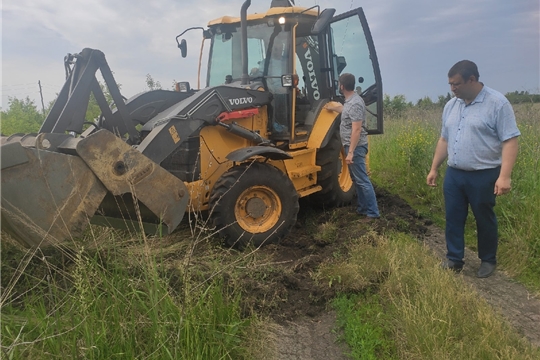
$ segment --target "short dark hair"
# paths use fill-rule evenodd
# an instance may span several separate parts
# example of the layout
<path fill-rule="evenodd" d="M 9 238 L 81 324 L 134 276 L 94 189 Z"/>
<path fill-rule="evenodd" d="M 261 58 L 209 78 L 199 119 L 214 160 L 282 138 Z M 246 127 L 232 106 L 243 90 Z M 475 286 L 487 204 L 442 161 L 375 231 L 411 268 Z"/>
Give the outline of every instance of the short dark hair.
<path fill-rule="evenodd" d="M 468 60 L 463 60 L 458 62 L 452 66 L 448 73 L 448 79 L 456 75 L 456 74 L 460 74 L 464 81 L 468 81 L 471 76 L 475 76 L 477 82 L 479 79 L 479 74 L 477 65 L 473 62 Z"/>
<path fill-rule="evenodd" d="M 344 86 L 345 90 L 350 91 L 354 91 L 355 89 L 355 76 L 349 73 L 344 73 L 340 75 L 339 79 L 339 83 Z"/>

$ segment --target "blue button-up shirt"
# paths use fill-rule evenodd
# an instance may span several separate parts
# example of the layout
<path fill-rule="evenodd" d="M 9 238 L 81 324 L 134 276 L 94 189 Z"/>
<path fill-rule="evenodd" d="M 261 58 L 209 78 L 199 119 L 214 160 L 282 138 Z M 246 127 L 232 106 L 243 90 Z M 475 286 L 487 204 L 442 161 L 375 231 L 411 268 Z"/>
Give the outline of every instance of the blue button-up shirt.
<path fill-rule="evenodd" d="M 453 98 L 445 105 L 442 118 L 442 129 L 441 136 L 448 142 L 448 166 L 459 169 L 468 171 L 494 168 L 501 165 L 502 159 L 502 143 L 507 140 L 520 135 L 513 110 L 509 102 L 504 95 L 490 88 L 484 86 L 473 102 L 467 105 L 463 99 Z"/>

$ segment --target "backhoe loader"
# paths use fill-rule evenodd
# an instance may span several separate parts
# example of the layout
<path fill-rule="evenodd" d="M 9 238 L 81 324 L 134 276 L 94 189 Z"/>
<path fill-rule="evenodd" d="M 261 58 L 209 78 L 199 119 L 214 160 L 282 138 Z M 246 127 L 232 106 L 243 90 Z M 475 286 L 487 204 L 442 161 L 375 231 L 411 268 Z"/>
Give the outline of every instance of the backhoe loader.
<path fill-rule="evenodd" d="M 247 0 L 242 6 L 239 17 L 226 16 L 210 21 L 206 27 L 189 28 L 175 38 L 183 58 L 189 50 L 184 35 L 187 31 L 202 31 L 203 44 L 209 43 L 206 87 L 193 90 L 188 82 L 177 82 L 176 91 L 154 90 L 138 94 L 127 100 L 122 96 L 103 53 L 98 50 L 88 48 L 64 58 L 67 79 L 38 134 L 16 135 L 1 138 L 1 230 L 28 247 L 56 245 L 76 237 L 91 223 L 122 228 L 135 226 L 151 233 L 157 228 L 169 233 L 177 228 L 186 211 L 206 213 L 213 227 L 229 245 L 241 248 L 251 244 L 255 246 L 277 242 L 289 233 L 296 221 L 300 197 L 309 197 L 312 203 L 322 206 L 340 206 L 351 202 L 354 190 L 339 137 L 340 115 L 323 108 L 329 101 L 343 101 L 338 84 L 339 73 L 348 72 L 358 77 L 358 91 L 366 102 L 369 134 L 380 134 L 383 130 L 382 107 L 382 84 L 377 57 L 368 25 L 361 7 L 336 16 L 334 9 L 304 8 L 286 0 L 273 0 L 269 9 L 264 13 L 247 14 L 251 1 Z M 84 119 L 92 92 L 101 110 L 101 115 L 91 121 Z M 95 75 L 99 69 L 113 102 L 107 100 Z"/>

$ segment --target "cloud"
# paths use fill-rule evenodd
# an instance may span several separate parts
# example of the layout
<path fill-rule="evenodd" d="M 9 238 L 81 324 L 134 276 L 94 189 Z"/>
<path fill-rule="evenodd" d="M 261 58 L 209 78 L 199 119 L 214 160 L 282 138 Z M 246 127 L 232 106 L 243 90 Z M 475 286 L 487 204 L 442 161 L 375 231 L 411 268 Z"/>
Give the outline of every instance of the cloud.
<path fill-rule="evenodd" d="M 175 43 L 175 36 L 188 27 L 205 26 L 211 20 L 225 15 L 238 16 L 243 0 L 200 0 L 193 2 L 182 0 L 164 0 L 151 2 L 146 0 L 91 0 L 4 0 L 2 51 L 3 85 L 2 104 L 6 104 L 7 95 L 13 95 L 17 85 L 41 82 L 47 87 L 61 86 L 64 80 L 63 57 L 68 53 L 78 52 L 85 47 L 97 48 L 104 52 L 118 82 L 122 84 L 125 96 L 130 96 L 145 89 L 145 76 L 149 73 L 167 89 L 174 79 L 189 81 L 196 85 L 201 36 L 197 29 L 186 34 L 189 46 L 188 58 L 182 59 Z M 478 62 L 486 79 L 502 92 L 523 88 L 538 89 L 539 35 L 539 4 L 534 1 L 457 0 L 451 3 L 442 3 L 429 0 L 388 1 L 372 0 L 331 1 L 327 0 L 297 0 L 296 5 L 307 7 L 319 4 L 321 8 L 334 7 L 337 14 L 362 6 L 366 15 L 375 43 L 383 77 L 385 91 L 391 95 L 404 94 L 411 100 L 426 96 L 436 97 L 448 91 L 445 77 L 447 69 L 456 61 L 467 57 Z M 266 11 L 270 1 L 252 1 L 249 13 Z"/>

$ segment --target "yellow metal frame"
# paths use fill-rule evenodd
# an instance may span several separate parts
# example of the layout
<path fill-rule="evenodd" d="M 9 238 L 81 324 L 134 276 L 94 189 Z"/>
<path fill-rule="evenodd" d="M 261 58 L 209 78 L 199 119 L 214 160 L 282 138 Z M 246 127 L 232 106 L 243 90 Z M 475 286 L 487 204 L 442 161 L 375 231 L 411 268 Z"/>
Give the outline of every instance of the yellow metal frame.
<path fill-rule="evenodd" d="M 290 140 L 290 144 L 294 144 L 295 140 L 295 124 L 296 116 L 295 112 L 296 104 L 297 88 L 294 84 L 294 80 L 293 78 L 292 100 L 291 102 L 292 104 L 290 111 L 291 111 L 291 117 L 290 132 L 291 136 Z M 296 56 L 296 41 L 292 41 L 292 48 L 291 57 L 293 57 L 292 62 L 293 65 L 292 74 L 297 74 L 296 69 L 296 62 L 294 57 Z M 298 24 L 297 22 L 293 27 L 292 32 L 292 38 L 296 40 L 296 31 Z"/>
<path fill-rule="evenodd" d="M 207 210 L 211 192 L 216 183 L 223 174 L 236 164 L 225 157 L 232 151 L 256 145 L 243 138 L 231 135 L 225 128 L 218 126 L 207 126 L 200 131 L 200 156 L 201 180 L 186 184 L 190 197 L 190 211 Z M 300 149 L 288 152 L 294 158 L 285 160 L 268 160 L 267 162 L 289 176 L 300 197 L 309 195 L 322 189 L 317 184 L 317 172 L 322 169 L 316 165 L 316 156 L 318 147 Z M 235 123 L 239 125 L 267 136 L 267 125 L 268 121 L 266 107 L 262 107 L 258 115 L 240 119 L 235 119 Z M 245 161 L 267 161 L 264 157 L 258 156 Z M 322 125 L 319 130 L 324 131 Z"/>
<path fill-rule="evenodd" d="M 320 148 L 328 132 L 335 120 L 338 114 L 336 112 L 324 109 L 320 113 L 318 118 L 315 123 L 307 143 L 308 148 Z M 335 106 L 340 104 L 336 102 L 329 102 L 329 105 Z"/>

